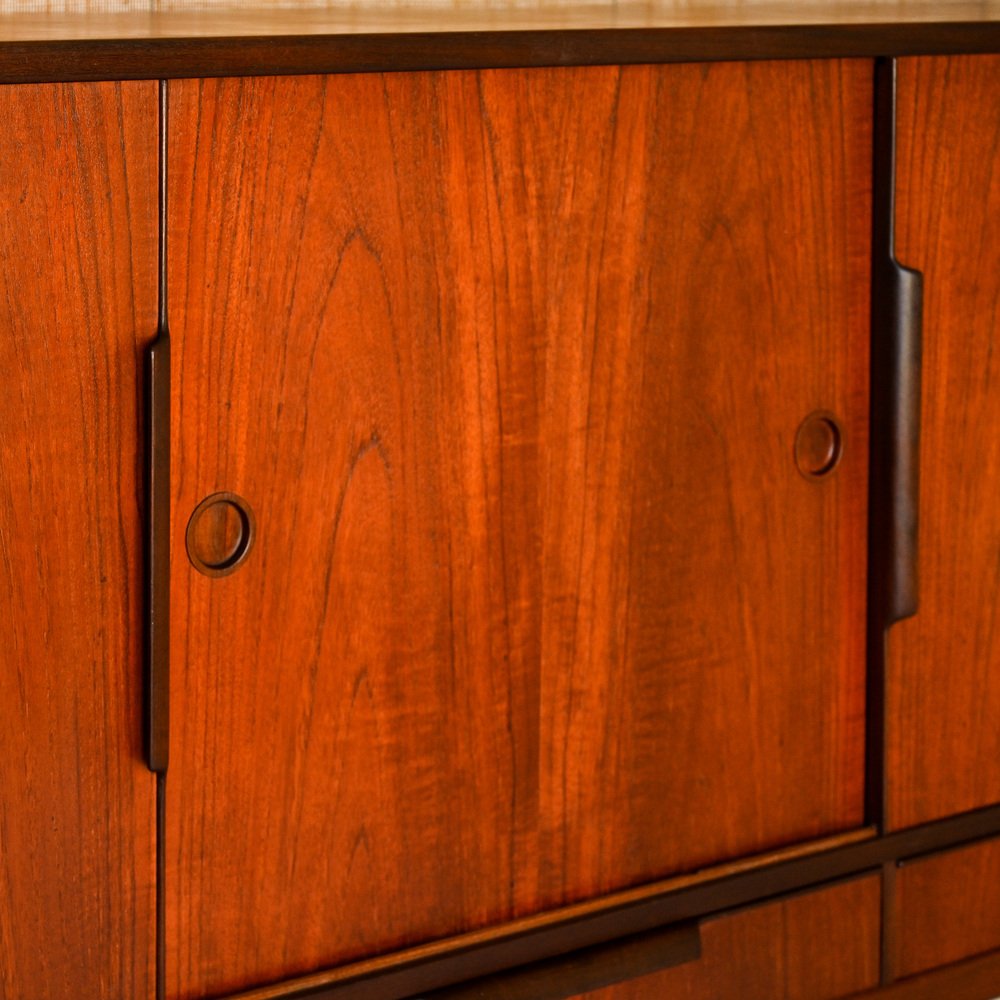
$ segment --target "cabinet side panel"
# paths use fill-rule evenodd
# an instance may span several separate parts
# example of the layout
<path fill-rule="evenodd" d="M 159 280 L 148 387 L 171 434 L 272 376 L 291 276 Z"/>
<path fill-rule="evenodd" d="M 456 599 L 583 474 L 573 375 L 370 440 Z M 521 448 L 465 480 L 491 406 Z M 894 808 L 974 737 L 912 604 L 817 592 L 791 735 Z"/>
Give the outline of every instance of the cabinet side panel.
<path fill-rule="evenodd" d="M 924 272 L 924 350 L 920 468 L 919 609 L 916 616 L 895 626 L 889 637 L 888 692 L 889 824 L 896 829 L 1000 801 L 1000 640 L 997 593 L 1000 570 L 1000 352 L 995 349 L 1000 330 L 1000 56 L 903 59 L 899 64 L 897 253 L 901 262 Z"/>
<path fill-rule="evenodd" d="M 175 361 L 172 734 L 167 823 L 168 978 L 170 996 L 199 997 L 435 938 L 860 824 L 862 816 L 871 65 L 834 62 L 401 74 L 170 83 L 170 317 Z M 188 517 L 214 491 L 241 494 L 256 513 L 257 539 L 245 563 L 229 576 L 203 576 L 185 553 Z M 844 456 L 831 476 L 811 482 L 795 469 L 795 431 L 817 409 L 838 415 Z"/>
<path fill-rule="evenodd" d="M 0 87 L 0 502 L 0 997 L 138 999 L 153 996 L 155 856 L 155 783 L 141 756 L 141 546 L 138 483 L 138 349 L 156 330 L 157 228 L 156 83 Z"/>

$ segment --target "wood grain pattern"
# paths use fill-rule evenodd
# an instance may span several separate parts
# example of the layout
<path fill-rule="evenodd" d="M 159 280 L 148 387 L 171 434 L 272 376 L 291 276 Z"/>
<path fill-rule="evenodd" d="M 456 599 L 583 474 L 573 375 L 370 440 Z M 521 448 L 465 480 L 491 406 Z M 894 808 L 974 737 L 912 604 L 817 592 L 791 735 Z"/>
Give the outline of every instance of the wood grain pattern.
<path fill-rule="evenodd" d="M 170 317 L 175 361 L 172 750 L 167 832 L 168 994 L 186 997 L 233 989 L 490 924 L 861 823 L 871 66 L 863 63 L 802 63 L 209 81 L 171 83 Z M 185 521 L 204 495 L 225 488 L 248 498 L 259 535 L 245 566 L 214 581 L 191 570 L 184 553 Z M 814 409 L 833 410 L 845 427 L 845 459 L 828 481 L 808 482 L 793 465 L 797 425 Z"/>
<path fill-rule="evenodd" d="M 946 852 L 899 866 L 895 879 L 894 901 L 897 928 L 895 969 L 898 977 L 905 977 L 982 953 L 1000 948 L 1000 840 L 994 839 L 954 851 Z"/>
<path fill-rule="evenodd" d="M 1000 208 L 1000 57 L 903 60 L 899 66 L 898 255 L 902 262 L 925 273 L 918 614 L 890 632 L 887 685 L 888 803 L 890 826 L 899 828 L 1000 801 L 1000 638 L 996 600 L 1000 559 L 1000 442 L 990 429 L 1000 421 L 1000 359 L 993 350 L 1000 331 L 1000 244 L 995 237 Z"/>
<path fill-rule="evenodd" d="M 880 878 L 875 875 L 706 921 L 701 924 L 702 954 L 700 960 L 583 995 L 589 1000 L 650 1000 L 659 996 L 673 1000 L 717 1000 L 731 996 L 746 1000 L 831 1000 L 877 985 L 879 974 Z"/>
<path fill-rule="evenodd" d="M 141 762 L 141 556 L 137 461 L 137 355 L 140 342 L 156 331 L 156 84 L 0 87 L 0 423 L 0 997 L 42 999 L 84 996 L 111 999 L 152 997 L 155 819 L 154 780 Z"/>

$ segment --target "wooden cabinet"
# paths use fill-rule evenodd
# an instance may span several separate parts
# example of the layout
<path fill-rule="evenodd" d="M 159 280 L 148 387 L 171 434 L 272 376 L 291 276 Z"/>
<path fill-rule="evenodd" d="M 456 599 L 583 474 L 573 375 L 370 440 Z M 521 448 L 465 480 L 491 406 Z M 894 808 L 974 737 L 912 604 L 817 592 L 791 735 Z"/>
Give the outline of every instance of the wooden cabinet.
<path fill-rule="evenodd" d="M 155 781 L 142 762 L 140 741 L 142 620 L 137 365 L 141 345 L 156 325 L 156 86 L 151 82 L 0 87 L 0 583 L 0 997 L 153 997 L 155 858 Z"/>
<path fill-rule="evenodd" d="M 997 313 L 1000 56 L 985 53 L 900 59 L 897 82 L 854 27 L 831 53 L 818 35 L 696 35 L 676 27 L 629 33 L 605 26 L 600 52 L 571 30 L 554 56 L 550 31 L 442 38 L 440 58 L 419 63 L 409 34 L 321 36 L 319 57 L 286 38 L 266 72 L 223 40 L 211 65 L 187 42 L 150 42 L 140 82 L 0 87 L 0 545 L 0 736 L 0 998 L 353 998 L 825 996 L 928 989 L 926 974 L 946 975 L 957 999 L 992 981 L 1000 803 L 990 587 L 1000 550 L 993 543 L 992 342 Z M 873 596 L 886 581 L 882 527 L 899 528 L 896 468 L 884 468 L 884 441 L 912 443 L 919 467 L 918 612 L 883 635 Z M 919 339 L 916 307 L 893 299 L 878 258 L 895 221 L 895 258 L 923 273 L 923 409 L 893 408 L 895 335 Z M 171 752 L 144 768 L 142 698 Z M 169 657 L 143 663 L 143 629 L 162 629 L 169 608 Z M 1000 31 L 963 26 L 950 40 L 1000 51 Z M 151 386 L 140 363 L 155 335 L 158 354 Z M 151 501 L 169 471 L 170 516 Z M 11 71 L 9 43 L 0 41 L 0 81 Z"/>

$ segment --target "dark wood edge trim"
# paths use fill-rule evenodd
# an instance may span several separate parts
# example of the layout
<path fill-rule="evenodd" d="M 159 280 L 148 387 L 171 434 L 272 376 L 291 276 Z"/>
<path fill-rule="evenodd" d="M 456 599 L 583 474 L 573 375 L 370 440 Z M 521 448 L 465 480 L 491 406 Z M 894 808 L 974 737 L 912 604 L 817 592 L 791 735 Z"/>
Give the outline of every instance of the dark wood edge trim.
<path fill-rule="evenodd" d="M 853 995 L 850 1000 L 955 1000 L 986 1000 L 1000 993 L 1000 951 L 994 951 L 900 980 L 890 986 Z"/>
<path fill-rule="evenodd" d="M 443 987 L 673 924 L 699 921 L 711 915 L 869 872 L 876 873 L 886 863 L 948 847 L 959 846 L 1000 833 L 1000 804 L 863 841 L 702 882 L 627 903 L 609 901 L 563 918 L 555 911 L 550 922 L 525 930 L 497 928 L 497 934 L 484 940 L 480 934 L 473 943 L 460 936 L 429 952 L 424 946 L 405 950 L 377 964 L 362 962 L 271 986 L 227 995 L 230 1000 L 399 1000 Z"/>
<path fill-rule="evenodd" d="M 428 70 L 740 60 L 892 56 L 1000 52 L 1000 21 L 923 22 L 813 25 L 685 27 L 388 33 L 325 35 L 114 39 L 100 40 L 0 42 L 0 83 L 9 83 Z"/>

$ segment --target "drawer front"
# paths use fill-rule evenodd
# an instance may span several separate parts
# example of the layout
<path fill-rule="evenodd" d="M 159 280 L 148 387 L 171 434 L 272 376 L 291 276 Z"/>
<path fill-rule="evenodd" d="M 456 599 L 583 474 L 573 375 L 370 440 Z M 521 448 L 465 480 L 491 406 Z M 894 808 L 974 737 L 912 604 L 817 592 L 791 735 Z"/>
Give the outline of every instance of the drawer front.
<path fill-rule="evenodd" d="M 898 978 L 911 975 L 981 953 L 1000 948 L 1000 838 L 901 864 L 896 873 L 893 893 L 896 923 L 896 948 L 894 972 Z"/>
<path fill-rule="evenodd" d="M 171 757 L 166 824 L 167 972 L 171 997 L 213 994 L 504 921 L 685 870 L 861 825 L 863 797 L 871 63 L 835 61 L 176 81 L 169 84 L 169 305 L 174 372 Z M 245 561 L 205 573 L 236 544 L 241 516 L 235 506 L 199 507 L 220 491 L 244 498 L 256 527 Z"/>
<path fill-rule="evenodd" d="M 735 996 L 745 1000 L 831 1000 L 875 987 L 879 980 L 880 944 L 880 876 L 872 875 L 818 891 L 807 893 L 704 921 L 701 926 L 701 956 L 698 960 L 614 986 L 580 995 L 588 1000 L 650 1000 L 661 997 L 673 1000 L 718 1000 Z"/>

